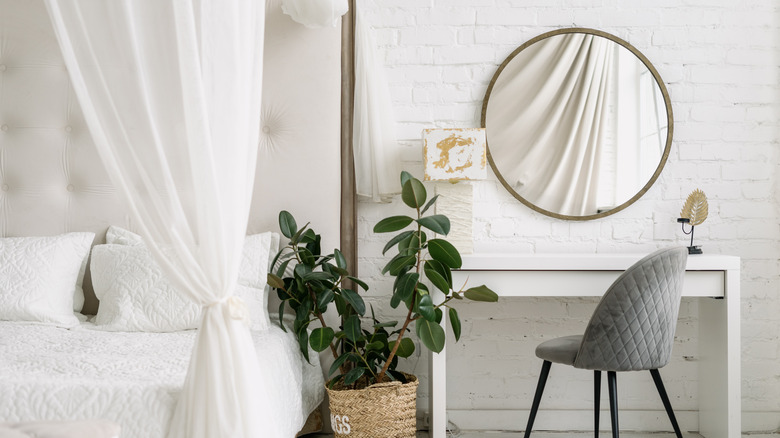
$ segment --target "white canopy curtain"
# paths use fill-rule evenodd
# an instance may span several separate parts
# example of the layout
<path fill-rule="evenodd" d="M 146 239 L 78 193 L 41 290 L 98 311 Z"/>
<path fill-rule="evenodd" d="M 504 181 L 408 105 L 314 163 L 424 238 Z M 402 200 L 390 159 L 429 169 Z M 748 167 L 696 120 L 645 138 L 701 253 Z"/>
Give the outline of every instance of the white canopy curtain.
<path fill-rule="evenodd" d="M 614 118 L 609 116 L 610 105 L 608 99 L 617 83 L 612 78 L 615 52 L 610 40 L 587 34 L 564 34 L 544 40 L 526 49 L 514 60 L 525 64 L 506 66 L 517 74 L 505 75 L 511 79 L 501 82 L 497 81 L 491 94 L 491 125 L 487 126 L 487 136 L 492 156 L 502 156 L 502 162 L 513 163 L 513 168 L 501 169 L 502 175 L 521 196 L 543 209 L 565 215 L 581 216 L 596 214 L 601 150 L 605 136 L 614 135 Z M 523 138 L 525 146 L 518 147 L 517 133 Z"/>
<path fill-rule="evenodd" d="M 289 16 L 295 21 L 308 27 L 312 28 L 336 26 L 340 17 L 346 13 L 349 7 L 348 0 L 282 0 L 282 11 Z"/>
<path fill-rule="evenodd" d="M 395 137 L 395 121 L 389 89 L 384 70 L 384 65 L 379 55 L 371 27 L 366 21 L 356 1 L 355 22 L 355 86 L 353 128 L 353 136 L 356 184 L 356 191 L 359 199 L 377 202 L 389 202 L 393 195 L 400 193 L 399 176 L 401 170 L 399 146 Z"/>
<path fill-rule="evenodd" d="M 47 6 L 82 110 L 107 171 L 124 197 L 144 238 L 164 272 L 180 292 L 205 307 L 189 369 L 169 433 L 170 438 L 245 438 L 293 436 L 274 422 L 283 406 L 262 405 L 260 396 L 271 383 L 263 381 L 241 301 L 231 295 L 236 282 L 254 178 L 260 115 L 265 4 L 254 0 L 221 1 L 217 0 L 47 0 Z"/>

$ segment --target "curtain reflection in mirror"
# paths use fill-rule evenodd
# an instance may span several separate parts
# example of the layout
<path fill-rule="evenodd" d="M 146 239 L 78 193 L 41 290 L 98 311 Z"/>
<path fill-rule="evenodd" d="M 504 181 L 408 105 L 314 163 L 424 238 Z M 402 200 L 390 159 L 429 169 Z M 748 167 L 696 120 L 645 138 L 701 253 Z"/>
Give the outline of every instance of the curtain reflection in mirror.
<path fill-rule="evenodd" d="M 486 113 L 488 146 L 502 176 L 520 196 L 543 209 L 564 215 L 585 216 L 609 210 L 631 198 L 648 180 L 658 165 L 665 147 L 667 123 L 663 96 L 650 71 L 634 54 L 609 39 L 590 34 L 570 33 L 550 37 L 528 47 L 511 61 L 495 82 Z"/>

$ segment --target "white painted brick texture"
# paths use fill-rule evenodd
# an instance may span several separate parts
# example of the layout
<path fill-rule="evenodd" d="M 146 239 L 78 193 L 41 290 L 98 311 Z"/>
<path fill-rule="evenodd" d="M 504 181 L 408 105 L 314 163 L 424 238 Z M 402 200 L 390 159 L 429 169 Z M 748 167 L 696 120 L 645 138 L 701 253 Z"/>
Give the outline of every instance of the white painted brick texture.
<path fill-rule="evenodd" d="M 561 27 L 587 27 L 603 30 L 623 38 L 643 52 L 657 68 L 670 91 L 675 119 L 675 139 L 669 161 L 657 182 L 638 203 L 610 217 L 590 222 L 563 222 L 537 214 L 511 197 L 495 180 L 474 183 L 474 252 L 555 253 L 647 252 L 661 246 L 688 243 L 674 219 L 689 192 L 700 187 L 710 199 L 710 218 L 696 230 L 696 239 L 706 252 L 742 256 L 742 317 L 743 431 L 780 429 L 780 111 L 780 4 L 775 0 L 499 0 L 358 0 L 374 30 L 387 67 L 405 169 L 422 177 L 421 129 L 439 127 L 479 127 L 483 93 L 498 65 L 516 47 L 536 35 Z M 467 302 L 460 306 L 464 336 L 458 344 L 449 343 L 448 409 L 516 409 L 525 422 L 541 364 L 532 351 L 543 339 L 580 332 L 596 304 L 593 299 L 511 299 L 498 306 Z M 359 272 L 372 286 L 368 299 L 382 317 L 400 319 L 403 315 L 386 304 L 392 281 L 379 273 L 389 257 L 380 256 L 386 236 L 372 234 L 372 226 L 384 216 L 406 213 L 399 200 L 387 205 L 359 204 Z M 678 325 L 673 361 L 662 372 L 676 410 L 697 409 L 697 302 L 684 300 Z M 592 375 L 587 372 L 559 367 L 548 385 L 543 403 L 546 409 L 590 409 Z M 648 375 L 630 373 L 620 381 L 621 410 L 661 409 Z M 427 405 L 427 358 L 419 353 L 403 365 L 421 377 L 420 409 Z"/>

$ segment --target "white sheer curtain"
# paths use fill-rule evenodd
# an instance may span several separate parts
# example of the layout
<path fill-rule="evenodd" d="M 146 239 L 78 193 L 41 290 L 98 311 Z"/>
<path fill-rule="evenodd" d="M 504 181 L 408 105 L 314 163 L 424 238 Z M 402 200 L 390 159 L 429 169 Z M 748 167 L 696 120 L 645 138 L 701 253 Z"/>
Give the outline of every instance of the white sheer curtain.
<path fill-rule="evenodd" d="M 180 292 L 205 307 L 187 376 L 169 432 L 171 438 L 284 437 L 274 420 L 280 407 L 262 404 L 260 396 L 269 384 L 262 379 L 242 303 L 231 295 L 236 282 L 254 178 L 260 113 L 265 2 L 253 0 L 47 0 L 47 4 L 79 102 L 97 147 L 111 177 L 129 205 L 132 215 L 160 265 Z"/>
<path fill-rule="evenodd" d="M 361 10 L 356 3 L 355 32 L 355 85 L 353 130 L 356 188 L 358 197 L 363 200 L 371 200 L 375 202 L 389 202 L 393 195 L 400 193 L 398 179 L 400 172 L 400 151 L 395 135 L 395 123 L 389 89 L 384 70 L 384 64 L 378 53 L 371 27 L 366 23 Z"/>
<path fill-rule="evenodd" d="M 311 28 L 328 27 L 335 27 L 341 16 L 347 12 L 349 7 L 348 0 L 281 0 L 282 11 L 297 22 Z"/>
<path fill-rule="evenodd" d="M 587 34 L 565 34 L 544 40 L 526 49 L 516 60 L 523 63 L 510 66 L 517 74 L 507 75 L 510 79 L 501 82 L 497 81 L 491 94 L 487 131 L 488 142 L 493 156 L 500 156 L 502 162 L 519 163 L 514 168 L 500 169 L 506 181 L 511 184 L 520 195 L 542 208 L 559 214 L 580 216 L 596 213 L 600 170 L 601 148 L 608 136 L 614 136 L 614 118 L 607 113 L 610 109 L 608 98 L 615 93 L 616 82 L 612 76 L 616 50 L 610 40 Z M 519 147 L 519 137 L 527 147 Z"/>

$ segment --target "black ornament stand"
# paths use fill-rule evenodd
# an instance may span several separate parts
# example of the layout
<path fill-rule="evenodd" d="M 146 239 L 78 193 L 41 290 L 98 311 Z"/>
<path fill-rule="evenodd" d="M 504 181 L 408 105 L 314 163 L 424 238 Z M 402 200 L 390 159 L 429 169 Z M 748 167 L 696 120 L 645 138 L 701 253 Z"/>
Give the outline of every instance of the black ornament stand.
<path fill-rule="evenodd" d="M 699 246 L 693 246 L 694 234 L 694 229 L 695 227 L 691 224 L 690 231 L 686 232 L 685 229 L 685 224 L 690 224 L 690 218 L 678 218 L 676 222 L 681 223 L 682 230 L 685 235 L 691 234 L 691 242 L 688 248 L 688 254 L 702 254 L 703 252 Z"/>

